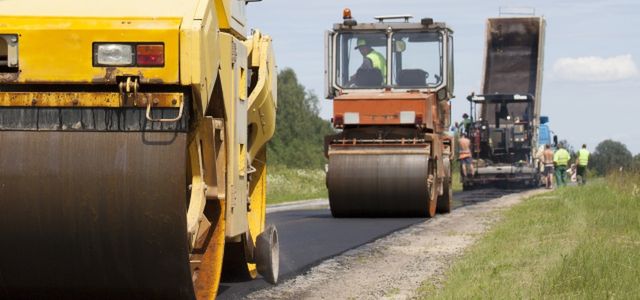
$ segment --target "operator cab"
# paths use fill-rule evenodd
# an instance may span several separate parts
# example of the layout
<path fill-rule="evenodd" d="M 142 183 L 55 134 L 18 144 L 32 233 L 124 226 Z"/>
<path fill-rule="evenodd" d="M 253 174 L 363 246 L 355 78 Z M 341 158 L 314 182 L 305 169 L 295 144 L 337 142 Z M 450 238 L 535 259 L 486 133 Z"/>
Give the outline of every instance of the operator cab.
<path fill-rule="evenodd" d="M 408 15 L 375 17 L 379 22 L 358 24 L 347 9 L 343 15 L 344 23 L 334 24 L 333 30 L 326 32 L 326 58 L 325 65 L 326 97 L 331 99 L 340 94 L 377 90 L 433 92 L 443 90 L 442 98 L 450 96 L 453 90 L 453 44 L 452 31 L 443 23 L 435 23 L 430 19 L 424 19 L 419 23 L 408 22 L 412 17 Z M 389 21 L 395 19 L 404 19 L 404 21 Z"/>

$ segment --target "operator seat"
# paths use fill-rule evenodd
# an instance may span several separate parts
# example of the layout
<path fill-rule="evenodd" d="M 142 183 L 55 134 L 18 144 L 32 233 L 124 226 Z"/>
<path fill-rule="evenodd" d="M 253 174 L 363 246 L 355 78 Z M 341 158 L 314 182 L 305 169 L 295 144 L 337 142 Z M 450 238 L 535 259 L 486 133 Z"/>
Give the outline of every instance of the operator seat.
<path fill-rule="evenodd" d="M 355 75 L 355 82 L 356 86 L 361 87 L 379 87 L 382 85 L 383 79 L 380 69 L 364 69 L 360 68 L 362 69 L 358 69 Z"/>
<path fill-rule="evenodd" d="M 399 86 L 415 87 L 418 86 L 426 86 L 427 72 L 421 69 L 403 69 L 398 73 L 398 77 L 397 81 Z"/>

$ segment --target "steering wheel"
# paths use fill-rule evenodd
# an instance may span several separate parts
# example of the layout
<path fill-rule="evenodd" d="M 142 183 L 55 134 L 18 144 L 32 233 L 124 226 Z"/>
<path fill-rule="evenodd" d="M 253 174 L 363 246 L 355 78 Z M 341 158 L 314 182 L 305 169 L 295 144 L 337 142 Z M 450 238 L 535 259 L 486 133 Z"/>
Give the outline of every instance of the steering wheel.
<path fill-rule="evenodd" d="M 429 78 L 429 73 L 425 71 L 425 80 Z"/>

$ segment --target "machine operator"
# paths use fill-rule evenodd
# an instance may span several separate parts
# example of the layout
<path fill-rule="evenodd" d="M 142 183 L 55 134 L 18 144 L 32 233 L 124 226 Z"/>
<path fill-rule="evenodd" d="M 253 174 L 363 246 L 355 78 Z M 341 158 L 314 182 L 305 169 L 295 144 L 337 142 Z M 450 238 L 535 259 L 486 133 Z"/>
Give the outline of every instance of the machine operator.
<path fill-rule="evenodd" d="M 363 57 L 363 61 L 356 74 L 351 77 L 351 82 L 360 78 L 356 78 L 361 75 L 361 70 L 368 70 L 375 69 L 379 70 L 382 78 L 382 83 L 386 83 L 387 69 L 387 63 L 385 57 L 380 53 L 375 50 L 369 45 L 365 39 L 359 38 L 357 42 L 355 49 L 359 50 Z"/>

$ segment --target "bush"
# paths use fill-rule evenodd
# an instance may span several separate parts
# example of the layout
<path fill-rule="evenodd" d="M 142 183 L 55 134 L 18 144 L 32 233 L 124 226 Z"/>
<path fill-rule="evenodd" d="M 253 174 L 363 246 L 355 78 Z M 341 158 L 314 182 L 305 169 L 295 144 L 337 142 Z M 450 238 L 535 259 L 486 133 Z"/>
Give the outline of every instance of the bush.
<path fill-rule="evenodd" d="M 323 198 L 327 198 L 327 191 L 325 183 L 325 174 L 324 170 L 316 169 L 292 169 L 281 165 L 268 166 L 267 178 L 268 182 L 267 187 L 267 202 L 270 204 L 290 201 Z"/>
<path fill-rule="evenodd" d="M 631 166 L 633 157 L 625 145 L 619 142 L 611 140 L 605 140 L 597 146 L 590 160 L 591 167 L 597 171 L 599 175 L 604 175 L 613 170 L 617 170 L 621 168 L 627 169 Z"/>

